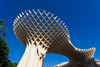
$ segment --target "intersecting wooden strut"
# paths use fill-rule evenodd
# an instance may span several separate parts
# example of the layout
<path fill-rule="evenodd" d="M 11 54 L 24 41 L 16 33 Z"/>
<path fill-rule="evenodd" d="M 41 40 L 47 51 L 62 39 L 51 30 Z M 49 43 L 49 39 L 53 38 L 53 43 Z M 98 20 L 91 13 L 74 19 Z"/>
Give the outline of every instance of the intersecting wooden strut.
<path fill-rule="evenodd" d="M 82 50 L 75 48 L 72 44 L 70 40 L 70 36 L 68 30 L 68 29 L 61 19 L 56 16 L 54 18 L 54 14 L 51 14 L 49 11 L 48 13 L 44 10 L 38 10 L 40 9 L 34 10 L 34 9 L 32 10 L 28 10 L 24 12 L 23 12 L 16 17 L 14 21 L 14 26 L 13 24 L 14 29 L 13 29 L 16 36 L 20 42 L 26 46 L 26 49 L 24 54 L 19 63 L 17 67 L 42 67 L 43 65 L 43 61 L 45 57 L 46 53 L 48 53 L 61 54 L 66 56 L 71 60 L 76 59 L 80 58 L 81 59 L 85 61 L 93 59 L 95 48 L 87 50 Z M 74 56 L 76 56 L 79 55 L 78 58 L 76 57 Z"/>

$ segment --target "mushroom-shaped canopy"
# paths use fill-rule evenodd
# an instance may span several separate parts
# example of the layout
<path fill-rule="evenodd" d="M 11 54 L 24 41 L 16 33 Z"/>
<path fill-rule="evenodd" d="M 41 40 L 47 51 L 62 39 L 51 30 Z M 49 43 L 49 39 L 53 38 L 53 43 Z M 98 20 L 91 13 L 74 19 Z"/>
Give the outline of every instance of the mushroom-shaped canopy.
<path fill-rule="evenodd" d="M 60 21 L 60 18 L 56 16 L 53 16 L 55 15 L 50 13 L 52 12 L 47 12 L 44 10 L 38 10 L 40 9 L 34 10 L 34 9 L 32 10 L 28 10 L 24 12 L 23 12 L 17 16 L 14 22 L 14 26 L 13 24 L 15 34 L 17 38 L 18 38 L 20 42 L 24 44 L 26 47 L 27 45 L 27 43 L 32 43 L 34 45 L 39 46 L 37 45 L 41 46 L 43 46 L 41 47 L 48 51 L 45 52 L 47 53 L 61 54 L 67 56 L 70 60 L 77 59 L 85 60 L 89 60 L 93 59 L 94 54 L 95 50 L 95 48 L 93 48 L 86 50 L 82 50 L 74 47 L 71 42 L 70 39 L 68 31 L 68 29 L 65 24 L 61 19 Z"/>
<path fill-rule="evenodd" d="M 55 15 L 50 13 L 52 12 L 46 12 L 45 10 L 41 10 L 37 9 L 38 10 L 31 9 L 33 10 L 28 10 L 21 13 L 15 18 L 13 28 L 14 26 L 14 32 L 19 41 L 26 46 L 29 44 L 27 43 L 32 43 L 34 45 L 38 46 L 38 45 L 47 50 L 47 49 L 51 47 L 49 46 L 53 44 L 51 43 L 54 43 L 56 39 L 62 36 L 65 36 L 66 39 L 69 40 L 68 28 L 67 30 L 65 23 L 62 22 L 64 21 L 59 20 L 61 19 L 56 16 L 53 16 Z"/>

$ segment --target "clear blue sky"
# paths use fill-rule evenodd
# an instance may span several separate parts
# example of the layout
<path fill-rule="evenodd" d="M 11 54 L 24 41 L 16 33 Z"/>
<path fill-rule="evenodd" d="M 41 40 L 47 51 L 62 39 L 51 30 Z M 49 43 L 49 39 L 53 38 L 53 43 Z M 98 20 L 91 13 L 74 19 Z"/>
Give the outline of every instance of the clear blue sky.
<path fill-rule="evenodd" d="M 4 25 L 9 29 L 7 33 L 6 40 L 7 42 L 8 40 L 8 45 L 10 48 L 10 52 L 9 56 L 12 62 L 19 62 L 20 59 L 24 52 L 25 48 L 25 46 L 20 43 L 15 36 L 13 30 L 13 22 L 15 17 L 20 13 L 25 10 L 30 9 L 43 9 L 49 11 L 60 17 L 66 24 L 69 29 L 71 40 L 74 45 L 75 46 L 79 48 L 85 49 L 87 48 L 96 47 L 95 59 L 99 59 L 100 61 L 100 0 L 0 0 L 0 19 L 2 19 L 6 20 L 6 23 Z M 44 62 L 44 67 L 53 67 L 53 66 L 62 62 L 68 61 L 68 58 L 65 57 L 61 55 L 47 54 L 45 59 Z"/>

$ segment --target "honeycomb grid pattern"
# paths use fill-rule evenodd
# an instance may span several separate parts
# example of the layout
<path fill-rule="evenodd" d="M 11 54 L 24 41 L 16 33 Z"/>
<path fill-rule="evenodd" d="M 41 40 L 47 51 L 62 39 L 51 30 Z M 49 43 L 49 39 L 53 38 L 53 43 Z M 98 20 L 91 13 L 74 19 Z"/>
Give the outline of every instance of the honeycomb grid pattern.
<path fill-rule="evenodd" d="M 19 14 L 19 17 L 18 15 L 14 22 L 14 31 L 18 39 L 25 45 L 29 42 L 34 42 L 34 46 L 35 44 L 37 47 L 37 42 L 38 42 L 40 46 L 41 44 L 43 48 L 48 49 L 52 42 L 58 37 L 59 37 L 59 35 L 67 33 L 68 34 L 66 34 L 69 39 L 68 32 L 68 30 L 63 22 L 64 21 L 59 20 L 61 19 L 56 16 L 55 18 L 53 13 L 52 15 L 49 11 L 47 14 L 45 10 L 38 10 L 38 8 L 35 12 L 34 8 L 31 12 L 30 10 L 20 13 L 22 14 Z"/>
<path fill-rule="evenodd" d="M 68 29 L 65 24 L 60 18 L 56 16 L 54 18 L 54 14 L 50 14 L 52 13 L 50 12 L 47 13 L 45 10 L 41 10 L 37 9 L 38 10 L 31 9 L 33 10 L 28 10 L 24 12 L 23 12 L 17 16 L 15 20 L 14 19 L 14 23 L 13 25 L 14 29 L 13 29 L 16 36 L 19 40 L 20 42 L 26 46 L 27 46 L 27 45 L 29 42 L 34 44 L 32 45 L 40 46 L 41 44 L 41 46 L 45 51 L 46 49 L 46 52 L 43 53 L 47 53 L 47 49 L 49 53 L 51 50 L 51 54 L 53 50 L 54 51 L 60 50 L 57 52 L 62 52 L 63 53 L 65 54 L 66 51 L 64 52 L 64 50 L 69 50 L 68 49 L 68 48 L 72 50 L 73 52 L 84 55 L 86 59 L 84 60 L 88 60 L 93 59 L 94 54 L 95 50 L 93 47 L 93 49 L 85 50 L 78 49 L 73 46 L 70 41 L 70 37 Z M 50 48 L 50 46 L 55 48 L 57 49 Z M 69 43 L 71 44 L 68 44 Z M 66 48 L 67 46 L 67 49 Z M 69 52 L 70 54 L 70 51 Z"/>
<path fill-rule="evenodd" d="M 84 55 L 80 57 L 84 58 L 86 58 L 82 60 L 87 61 L 95 59 L 94 58 L 95 48 L 85 49 L 77 49 L 76 47 L 76 52 L 81 53 L 79 54 Z"/>

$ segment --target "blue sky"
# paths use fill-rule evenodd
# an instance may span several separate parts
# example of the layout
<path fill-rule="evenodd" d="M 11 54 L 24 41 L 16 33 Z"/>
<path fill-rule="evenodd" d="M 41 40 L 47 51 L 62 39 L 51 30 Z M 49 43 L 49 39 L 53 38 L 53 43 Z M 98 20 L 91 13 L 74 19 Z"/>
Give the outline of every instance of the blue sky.
<path fill-rule="evenodd" d="M 47 12 L 49 11 L 54 14 L 56 15 L 54 16 L 59 16 L 66 24 L 69 30 L 70 34 L 71 40 L 74 45 L 75 46 L 79 48 L 85 49 L 87 48 L 96 47 L 95 59 L 99 59 L 100 61 L 100 0 L 0 0 L 0 19 L 2 19 L 6 20 L 5 26 L 8 27 L 8 33 L 7 31 L 6 41 L 8 41 L 8 45 L 10 48 L 10 52 L 9 56 L 12 62 L 19 62 L 22 55 L 23 55 L 25 48 L 26 47 L 19 42 L 14 34 L 13 29 L 13 22 L 15 18 L 17 15 L 25 10 L 30 9 L 42 9 L 47 11 Z M 45 59 L 44 62 L 44 67 L 53 67 L 53 66 L 62 62 L 69 61 L 68 58 L 65 57 L 61 55 L 47 54 Z"/>

